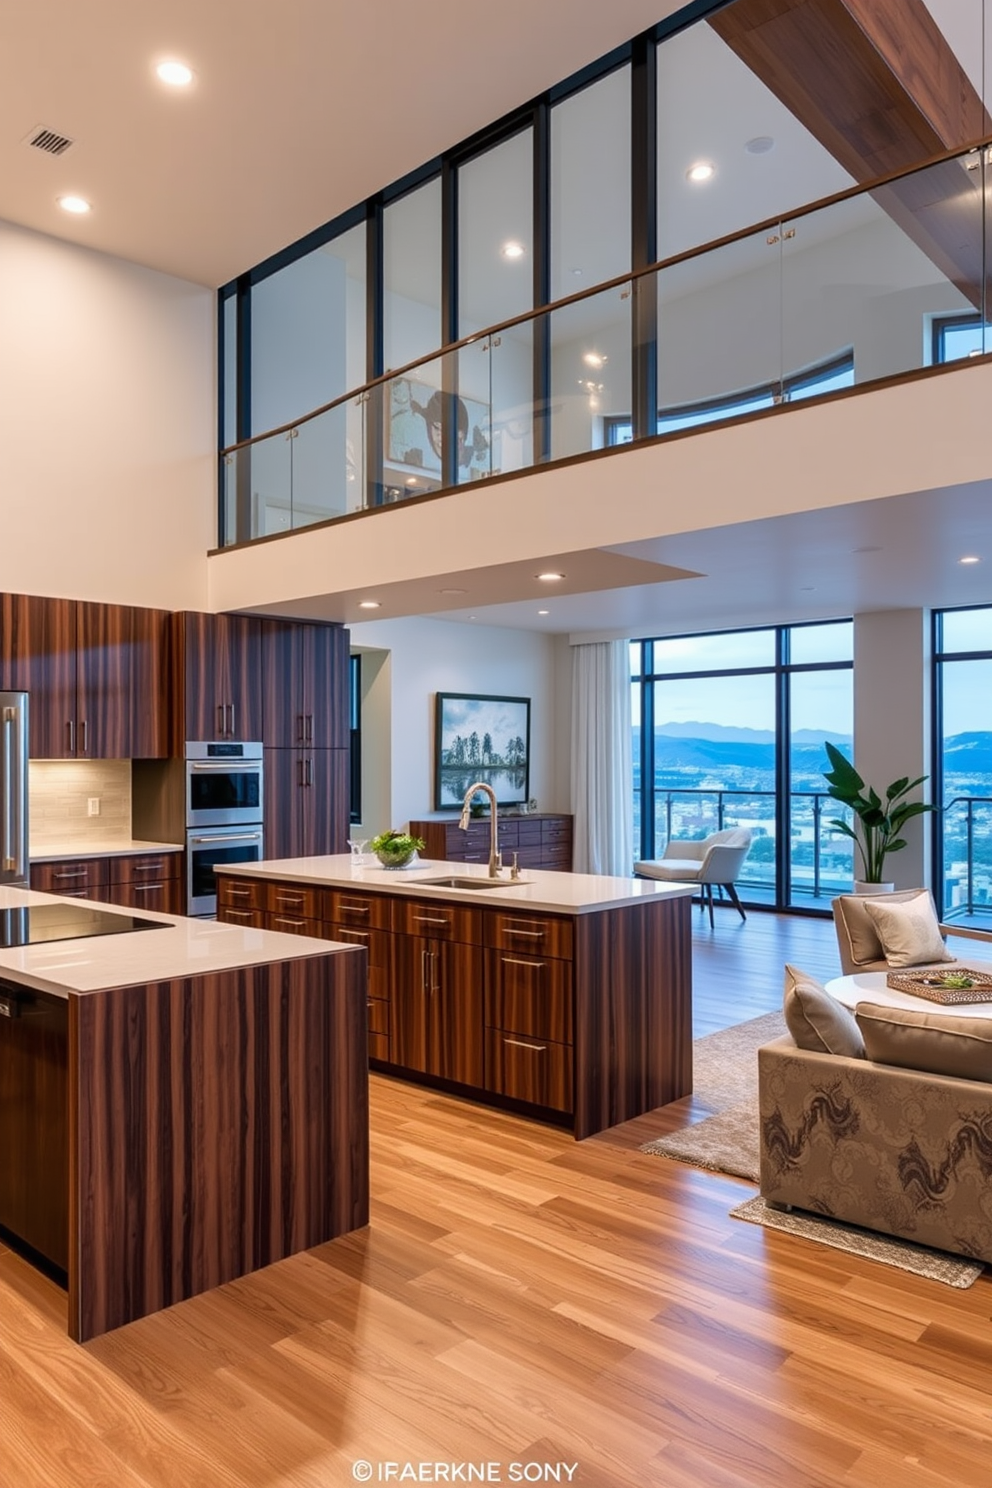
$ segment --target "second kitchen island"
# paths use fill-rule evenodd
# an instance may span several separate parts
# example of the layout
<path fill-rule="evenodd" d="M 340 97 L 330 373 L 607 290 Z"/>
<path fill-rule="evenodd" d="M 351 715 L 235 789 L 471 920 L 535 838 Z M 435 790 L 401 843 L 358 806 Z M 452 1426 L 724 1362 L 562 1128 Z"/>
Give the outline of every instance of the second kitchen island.
<path fill-rule="evenodd" d="M 480 866 L 434 862 L 399 870 L 354 867 L 350 856 L 338 855 L 217 868 L 219 919 L 231 923 L 359 944 L 368 951 L 369 1052 L 372 1068 L 566 1125 L 580 1139 L 680 1098 L 692 1090 L 690 885 L 530 870 L 519 880 L 489 881 Z"/>

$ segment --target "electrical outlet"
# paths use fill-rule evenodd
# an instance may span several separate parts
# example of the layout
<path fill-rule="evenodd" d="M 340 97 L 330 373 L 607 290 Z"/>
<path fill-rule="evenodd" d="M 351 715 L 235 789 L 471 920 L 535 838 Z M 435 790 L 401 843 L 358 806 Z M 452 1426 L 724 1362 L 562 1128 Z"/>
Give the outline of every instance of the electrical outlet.
<path fill-rule="evenodd" d="M 95 817 L 100 815 L 101 800 L 97 797 L 92 798 L 88 798 L 87 804 L 88 816 Z"/>

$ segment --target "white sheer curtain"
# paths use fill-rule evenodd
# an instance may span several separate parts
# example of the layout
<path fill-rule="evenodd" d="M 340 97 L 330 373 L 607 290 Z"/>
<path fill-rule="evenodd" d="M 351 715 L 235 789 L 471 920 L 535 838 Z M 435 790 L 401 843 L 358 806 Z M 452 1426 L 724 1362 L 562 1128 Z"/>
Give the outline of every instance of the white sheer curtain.
<path fill-rule="evenodd" d="M 574 866 L 576 871 L 630 877 L 633 868 L 631 700 L 629 645 L 625 640 L 574 646 L 573 653 L 572 726 L 572 803 L 575 820 Z"/>

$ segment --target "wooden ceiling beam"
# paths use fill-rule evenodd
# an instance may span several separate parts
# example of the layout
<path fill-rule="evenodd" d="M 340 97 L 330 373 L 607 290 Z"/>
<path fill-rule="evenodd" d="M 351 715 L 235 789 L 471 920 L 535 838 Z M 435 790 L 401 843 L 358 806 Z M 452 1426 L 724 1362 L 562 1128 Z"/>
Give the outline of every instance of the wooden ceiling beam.
<path fill-rule="evenodd" d="M 899 170 L 992 132 L 992 122 L 982 100 L 922 0 L 738 0 L 709 19 L 710 26 L 856 181 L 866 181 Z M 951 162 L 873 194 L 874 198 L 974 305 L 982 305 L 985 273 L 980 169 L 972 175 Z"/>

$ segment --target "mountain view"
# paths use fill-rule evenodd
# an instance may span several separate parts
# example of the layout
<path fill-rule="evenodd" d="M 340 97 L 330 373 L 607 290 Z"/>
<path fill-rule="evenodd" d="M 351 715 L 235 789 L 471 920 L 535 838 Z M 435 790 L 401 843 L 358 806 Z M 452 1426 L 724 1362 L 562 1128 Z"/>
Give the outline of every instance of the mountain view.
<path fill-rule="evenodd" d="M 755 835 L 741 881 L 751 898 L 769 898 L 774 884 L 776 755 L 773 731 L 691 721 L 662 724 L 655 729 L 656 849 L 660 854 L 667 838 L 699 838 L 719 828 L 722 792 L 722 826 L 748 826 Z M 790 859 L 794 898 L 816 891 L 824 897 L 851 888 L 853 847 L 849 839 L 829 826 L 830 819 L 849 815 L 827 796 L 823 773 L 829 766 L 823 745 L 826 739 L 851 758 L 851 735 L 802 728 L 793 734 L 791 747 L 792 835 Z M 971 731 L 951 736 L 944 740 L 945 878 L 949 907 L 967 902 L 968 798 L 992 796 L 992 731 Z M 992 805 L 974 804 L 972 810 L 974 851 L 971 892 L 974 905 L 992 905 Z M 633 728 L 635 802 L 640 803 L 640 728 Z M 879 789 L 889 782 L 872 782 Z"/>

